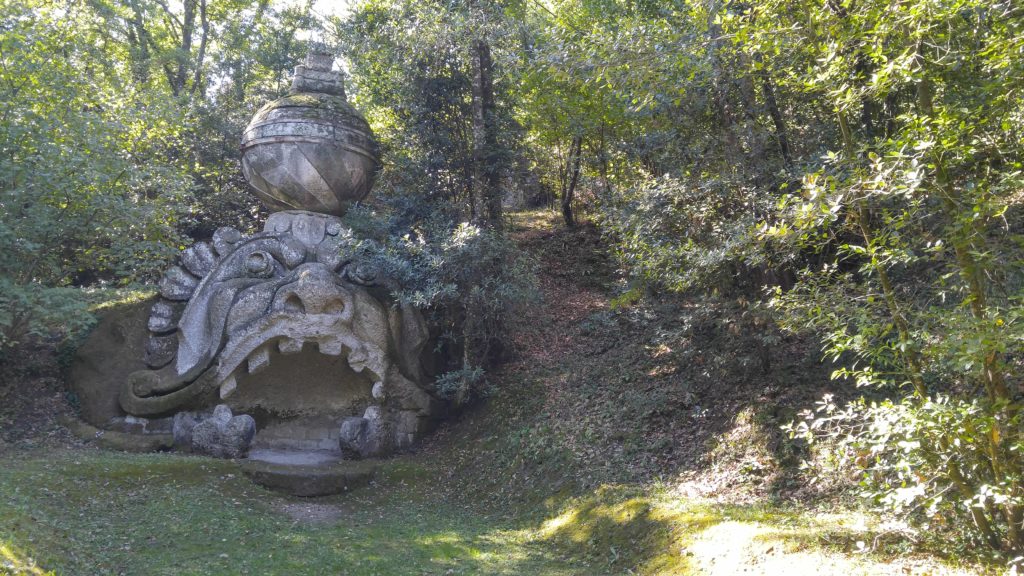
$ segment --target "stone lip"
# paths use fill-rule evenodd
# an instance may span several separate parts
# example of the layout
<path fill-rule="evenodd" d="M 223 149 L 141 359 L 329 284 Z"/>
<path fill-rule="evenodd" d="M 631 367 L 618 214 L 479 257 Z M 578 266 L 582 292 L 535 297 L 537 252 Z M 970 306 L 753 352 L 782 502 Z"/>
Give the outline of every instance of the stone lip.
<path fill-rule="evenodd" d="M 266 454 L 273 451 L 254 451 L 255 455 L 270 459 L 264 460 L 251 457 L 240 462 L 241 470 L 253 481 L 266 488 L 295 496 L 306 497 L 326 496 L 346 492 L 368 484 L 378 466 L 378 462 L 369 460 L 357 461 L 335 460 L 322 454 L 318 451 L 312 453 L 294 452 L 290 454 Z M 289 462 L 316 462 L 307 464 Z"/>
<path fill-rule="evenodd" d="M 293 466 L 326 466 L 338 463 L 343 459 L 341 451 L 321 450 L 291 450 L 269 449 L 252 449 L 248 456 L 249 460 L 264 462 L 270 465 Z"/>
<path fill-rule="evenodd" d="M 173 446 L 173 438 L 171 434 L 146 434 L 103 430 L 70 416 L 65 415 L 58 418 L 59 422 L 68 428 L 70 432 L 82 440 L 87 442 L 94 443 L 104 449 L 139 453 L 169 451 Z"/>

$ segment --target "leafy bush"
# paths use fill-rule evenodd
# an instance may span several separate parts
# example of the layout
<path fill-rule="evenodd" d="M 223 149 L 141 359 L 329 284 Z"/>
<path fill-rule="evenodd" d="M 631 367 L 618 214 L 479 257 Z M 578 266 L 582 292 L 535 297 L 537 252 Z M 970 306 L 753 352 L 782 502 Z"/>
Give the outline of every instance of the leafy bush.
<path fill-rule="evenodd" d="M 539 296 L 536 284 L 535 263 L 517 249 L 507 237 L 466 223 L 455 223 L 438 214 L 423 219 L 408 232 L 408 215 L 397 214 L 389 221 L 364 208 L 356 208 L 345 217 L 355 231 L 355 245 L 367 263 L 368 273 L 382 280 L 397 300 L 428 311 L 431 323 L 449 360 L 437 382 L 439 392 L 461 403 L 483 393 L 483 370 L 501 353 L 509 331 L 525 306 L 535 304 Z"/>
<path fill-rule="evenodd" d="M 781 199 L 775 221 L 762 227 L 765 238 L 813 254 L 793 291 L 776 290 L 772 303 L 787 326 L 820 332 L 826 353 L 847 365 L 833 375 L 884 391 L 896 399 L 868 406 L 862 402 L 841 410 L 826 404 L 822 416 L 804 421 L 802 431 L 842 435 L 843 459 L 858 461 L 875 500 L 930 527 L 958 531 L 1009 556 L 1024 554 L 1024 495 L 1020 399 L 1022 326 L 1021 237 L 1020 187 L 1024 149 L 1018 136 L 1024 114 L 1024 104 L 1018 96 L 1020 65 L 1010 54 L 1020 44 L 1021 23 L 1003 17 L 1008 5 L 978 2 L 948 3 L 937 0 L 896 7 L 883 1 L 862 3 L 815 17 L 843 49 L 820 61 L 806 88 L 834 102 L 839 134 L 838 148 L 805 174 L 801 192 Z M 852 120 L 858 114 L 886 119 L 878 126 Z M 789 10 L 777 7 L 771 18 L 785 21 Z M 786 40 L 763 37 L 767 45 Z"/>
<path fill-rule="evenodd" d="M 189 184 L 181 169 L 168 157 L 179 136 L 180 117 L 172 102 L 112 83 L 104 83 L 88 68 L 108 64 L 97 54 L 70 11 L 44 9 L 9 3 L 0 8 L 0 62 L 4 71 L 0 79 L 0 252 L 0 350 L 32 337 L 72 332 L 88 324 L 86 295 L 72 286 L 113 284 L 120 285 L 149 277 L 171 257 L 181 243 L 176 227 L 189 194 Z"/>
<path fill-rule="evenodd" d="M 1024 61 L 1019 56 L 1024 30 L 1021 8 L 1012 2 L 924 0 L 907 4 L 876 0 L 822 3 L 769 0 L 764 2 L 691 5 L 671 12 L 671 18 L 628 16 L 609 45 L 623 51 L 622 37 L 635 37 L 640 48 L 618 57 L 605 51 L 572 58 L 584 79 L 633 111 L 650 110 L 650 124 L 624 117 L 666 136 L 656 154 L 637 146 L 614 160 L 608 178 L 624 174 L 614 166 L 642 164 L 646 174 L 668 173 L 673 176 L 628 180 L 623 192 L 608 191 L 603 199 L 604 220 L 624 266 L 642 281 L 674 290 L 719 291 L 735 287 L 771 287 L 767 300 L 778 321 L 790 329 L 820 334 L 824 352 L 843 367 L 833 375 L 893 400 L 857 410 L 841 420 L 850 446 L 868 451 L 867 479 L 893 511 L 932 510 L 945 524 L 1010 556 L 1024 554 L 1024 522 L 1020 411 L 1024 366 L 1020 352 L 1024 343 L 1024 235 L 1024 139 Z M 670 21 L 677 34 L 698 37 L 691 50 L 659 50 L 674 33 L 663 28 Z M 783 264 L 794 276 L 781 283 L 759 274 Z M 838 423 L 837 415 L 827 415 L 813 432 Z M 937 526 L 927 513 L 910 517 Z"/>
<path fill-rule="evenodd" d="M 620 196 L 610 198 L 602 207 L 601 224 L 611 235 L 616 256 L 638 280 L 675 291 L 728 289 L 756 286 L 745 272 L 765 262 L 767 246 L 759 241 L 756 232 L 757 224 L 772 207 L 771 202 L 757 195 L 754 189 L 728 181 L 713 180 L 694 185 L 666 175 L 645 182 Z"/>
<path fill-rule="evenodd" d="M 1019 454 L 1024 446 L 1018 434 L 1003 439 L 1002 430 L 1019 428 L 1022 423 L 1019 409 L 1015 407 L 1010 418 L 1001 418 L 1002 409 L 985 405 L 985 400 L 966 400 L 937 395 L 921 401 L 913 399 L 867 403 L 863 399 L 840 408 L 831 397 L 825 397 L 814 412 L 805 410 L 800 421 L 788 428 L 792 436 L 825 444 L 826 457 L 818 460 L 819 471 L 861 471 L 863 494 L 885 510 L 904 515 L 925 530 L 956 533 L 966 546 L 987 546 L 998 550 L 1019 528 L 1011 525 L 1019 520 L 1004 512 L 1024 506 L 1019 490 L 1024 474 L 1014 458 L 1003 460 L 1006 456 Z"/>

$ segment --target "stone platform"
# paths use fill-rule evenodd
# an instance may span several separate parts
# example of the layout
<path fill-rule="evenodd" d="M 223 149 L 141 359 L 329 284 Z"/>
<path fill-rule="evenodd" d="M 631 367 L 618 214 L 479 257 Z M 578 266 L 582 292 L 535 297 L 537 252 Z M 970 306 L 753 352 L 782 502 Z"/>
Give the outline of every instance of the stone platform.
<path fill-rule="evenodd" d="M 257 484 L 273 490 L 304 497 L 323 496 L 347 492 L 367 484 L 379 464 L 374 460 L 341 460 L 341 452 L 325 450 L 298 450 L 256 449 L 251 451 L 248 458 L 239 461 L 242 471 Z"/>

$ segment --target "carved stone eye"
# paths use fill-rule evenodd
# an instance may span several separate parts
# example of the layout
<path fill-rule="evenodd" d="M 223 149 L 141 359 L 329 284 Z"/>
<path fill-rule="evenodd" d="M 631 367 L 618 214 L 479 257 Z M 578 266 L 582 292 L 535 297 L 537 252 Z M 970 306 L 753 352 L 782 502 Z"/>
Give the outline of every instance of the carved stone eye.
<path fill-rule="evenodd" d="M 251 274 L 259 276 L 268 276 L 273 270 L 273 257 L 265 251 L 258 251 L 251 254 L 247 257 L 245 262 L 246 268 Z"/>

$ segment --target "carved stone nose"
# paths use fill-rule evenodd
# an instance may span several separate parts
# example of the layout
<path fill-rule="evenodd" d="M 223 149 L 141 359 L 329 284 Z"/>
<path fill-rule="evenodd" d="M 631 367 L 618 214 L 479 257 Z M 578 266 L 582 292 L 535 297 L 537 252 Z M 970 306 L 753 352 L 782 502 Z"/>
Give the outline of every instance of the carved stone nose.
<path fill-rule="evenodd" d="M 336 283 L 336 275 L 328 268 L 318 262 L 301 265 L 297 271 L 296 281 L 282 288 L 275 297 L 275 308 L 295 313 L 316 314 L 338 314 L 347 315 L 350 300 L 348 293 Z"/>

